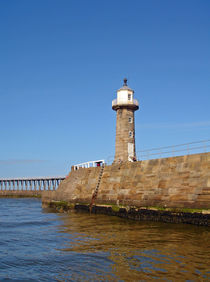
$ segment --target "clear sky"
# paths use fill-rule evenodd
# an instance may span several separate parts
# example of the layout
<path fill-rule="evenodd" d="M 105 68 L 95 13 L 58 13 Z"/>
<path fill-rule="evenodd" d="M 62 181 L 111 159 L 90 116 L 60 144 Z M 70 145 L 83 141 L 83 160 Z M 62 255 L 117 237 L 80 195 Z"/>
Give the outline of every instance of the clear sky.
<path fill-rule="evenodd" d="M 68 173 L 72 164 L 114 156 L 116 114 L 111 107 L 111 101 L 116 98 L 116 90 L 122 86 L 122 78 L 127 77 L 129 86 L 135 90 L 135 97 L 140 101 L 140 110 L 136 112 L 136 143 L 137 151 L 149 148 L 210 139 L 210 0 L 105 0 L 0 0 L 0 125 L 0 177 L 64 175 Z"/>

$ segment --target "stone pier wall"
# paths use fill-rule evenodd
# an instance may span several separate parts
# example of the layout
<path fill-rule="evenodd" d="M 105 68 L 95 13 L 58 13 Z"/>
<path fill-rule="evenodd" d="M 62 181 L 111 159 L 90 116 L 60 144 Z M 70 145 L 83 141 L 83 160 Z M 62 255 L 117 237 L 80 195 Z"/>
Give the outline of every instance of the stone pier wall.
<path fill-rule="evenodd" d="M 129 162 L 119 165 L 106 166 L 102 177 L 96 202 L 96 204 L 110 204 L 140 207 L 154 206 L 184 208 L 210 208 L 210 153 L 204 153 L 185 156 L 166 158 L 129 163 Z M 90 203 L 93 192 L 97 184 L 100 168 L 85 168 L 70 172 L 69 176 L 61 183 L 57 191 L 45 191 L 42 195 L 42 199 L 44 204 L 54 201 L 67 201 L 73 203 Z"/>

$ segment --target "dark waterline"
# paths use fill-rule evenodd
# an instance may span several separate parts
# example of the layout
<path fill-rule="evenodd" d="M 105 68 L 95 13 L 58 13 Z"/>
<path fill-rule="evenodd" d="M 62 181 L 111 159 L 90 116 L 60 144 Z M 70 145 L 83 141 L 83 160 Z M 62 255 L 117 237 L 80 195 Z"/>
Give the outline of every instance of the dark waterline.
<path fill-rule="evenodd" d="M 84 213 L 57 214 L 44 212 L 41 208 L 41 201 L 37 199 L 0 199 L 0 281 L 121 281 L 154 280 L 158 279 L 166 281 L 206 281 L 210 279 L 210 246 L 209 241 L 210 229 L 206 227 L 201 227 L 188 225 L 130 221 L 118 218 L 101 215 L 91 215 Z"/>

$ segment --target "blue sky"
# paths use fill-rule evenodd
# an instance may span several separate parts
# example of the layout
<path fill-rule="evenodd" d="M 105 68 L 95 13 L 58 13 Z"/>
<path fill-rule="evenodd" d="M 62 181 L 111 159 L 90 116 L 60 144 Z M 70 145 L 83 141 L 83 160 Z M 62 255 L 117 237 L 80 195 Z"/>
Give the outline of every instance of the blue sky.
<path fill-rule="evenodd" d="M 0 120 L 1 124 L 0 153 L 0 177 L 63 175 L 68 173 L 72 164 L 92 160 L 104 158 L 114 155 L 116 114 L 111 108 L 111 101 L 116 98 L 116 90 L 121 87 L 123 78 L 127 76 L 129 86 L 135 90 L 135 97 L 140 101 L 140 110 L 136 112 L 136 143 L 137 151 L 154 147 L 165 146 L 206 139 L 210 139 L 210 0 L 178 0 L 174 1 L 164 0 L 108 0 L 104 1 L 94 0 L 18 0 L 0 0 L 0 96 L 1 100 Z"/>

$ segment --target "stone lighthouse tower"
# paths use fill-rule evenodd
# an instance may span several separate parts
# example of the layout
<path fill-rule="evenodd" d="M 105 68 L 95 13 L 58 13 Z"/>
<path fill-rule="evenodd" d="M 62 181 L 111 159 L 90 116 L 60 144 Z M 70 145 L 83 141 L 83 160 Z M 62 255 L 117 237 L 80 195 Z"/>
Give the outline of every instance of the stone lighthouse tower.
<path fill-rule="evenodd" d="M 139 105 L 138 101 L 134 97 L 134 91 L 127 86 L 127 79 L 124 79 L 124 83 L 122 88 L 117 91 L 117 99 L 112 101 L 112 109 L 116 111 L 117 116 L 116 125 L 116 134 L 115 153 L 115 157 L 114 162 L 120 162 L 131 161 L 131 162 L 136 160 L 135 137 L 135 131 L 134 112 L 139 109 Z"/>

